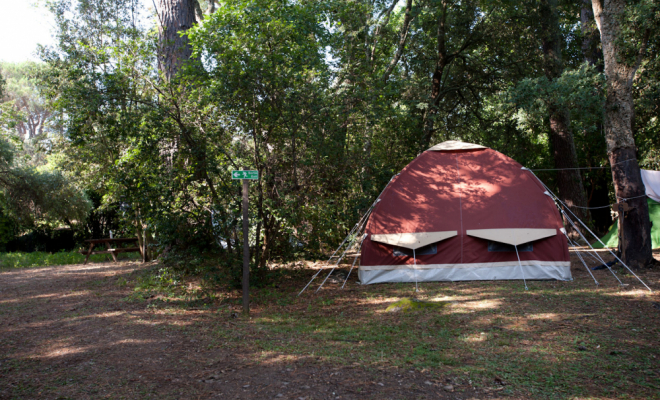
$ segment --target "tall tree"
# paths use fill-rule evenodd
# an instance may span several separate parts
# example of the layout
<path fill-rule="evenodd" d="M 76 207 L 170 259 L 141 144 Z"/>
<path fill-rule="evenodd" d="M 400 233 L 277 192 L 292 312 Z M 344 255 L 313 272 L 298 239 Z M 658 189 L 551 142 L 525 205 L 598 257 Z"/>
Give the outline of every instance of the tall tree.
<path fill-rule="evenodd" d="M 46 106 L 36 87 L 36 82 L 34 77 L 43 69 L 43 65 L 32 62 L 16 63 L 5 63 L 0 63 L 0 70 L 5 78 L 7 83 L 4 95 L 0 97 L 5 102 L 11 101 L 17 113 L 21 114 L 21 118 L 16 120 L 15 130 L 23 141 L 31 140 L 43 135 L 48 121 L 51 116 L 51 112 Z"/>
<path fill-rule="evenodd" d="M 581 171 L 587 197 L 594 228 L 599 232 L 609 228 L 612 223 L 611 210 L 604 206 L 610 204 L 609 194 L 611 177 L 607 170 L 595 170 Z M 580 45 L 583 63 L 593 66 L 599 75 L 603 75 L 603 56 L 600 44 L 600 35 L 594 18 L 591 0 L 577 0 L 580 7 Z M 607 155 L 605 141 L 603 135 L 603 121 L 602 115 L 592 123 L 584 124 L 582 130 L 575 130 L 580 162 L 583 165 L 602 165 L 607 162 Z M 604 106 L 604 90 L 601 102 Z M 600 115 L 604 111 L 601 106 Z"/>
<path fill-rule="evenodd" d="M 632 129 L 634 114 L 632 91 L 634 77 L 642 61 L 651 32 L 650 27 L 625 26 L 627 14 L 634 5 L 628 5 L 627 0 L 592 0 L 593 13 L 600 33 L 604 59 L 604 69 L 607 80 L 607 91 L 604 124 L 608 155 L 610 161 L 615 192 L 618 201 L 625 201 L 631 206 L 631 210 L 626 212 L 620 230 L 623 241 L 620 247 L 623 260 L 631 267 L 638 268 L 652 263 L 649 213 L 645 195 L 645 190 L 636 156 L 636 147 Z M 629 36 L 631 31 L 637 40 L 624 41 L 624 34 Z"/>
<path fill-rule="evenodd" d="M 505 52 L 497 50 L 520 35 L 512 35 L 512 29 L 507 23 L 509 18 L 505 9 L 495 2 L 474 0 L 466 1 L 441 0 L 424 2 L 424 8 L 411 27 L 410 52 L 406 57 L 411 69 L 419 80 L 423 80 L 425 87 L 416 90 L 425 92 L 423 103 L 418 100 L 413 109 L 421 110 L 420 127 L 421 137 L 419 150 L 425 150 L 436 141 L 467 136 L 474 122 L 484 123 L 484 111 L 483 96 L 501 89 L 504 74 L 524 55 L 516 51 Z"/>
<path fill-rule="evenodd" d="M 196 22 L 196 8 L 199 7 L 197 0 L 159 0 L 157 10 L 159 21 L 159 36 L 160 44 L 158 60 L 159 64 L 159 68 L 169 82 L 177 73 L 183 64 L 189 60 L 192 54 L 192 48 L 189 43 L 188 36 L 181 32 L 185 32 L 194 26 Z"/>
<path fill-rule="evenodd" d="M 580 24 L 582 36 L 582 40 L 581 47 L 584 58 L 590 65 L 600 66 L 602 71 L 602 64 L 601 66 L 603 56 L 602 51 L 599 46 L 600 42 L 599 33 L 598 29 L 595 23 L 593 9 L 591 4 L 591 0 L 579 0 L 581 5 L 580 14 Z"/>
<path fill-rule="evenodd" d="M 568 206 L 585 222 L 590 222 L 590 215 L 588 209 L 586 209 L 587 203 L 581 175 L 577 168 L 579 165 L 568 111 L 560 105 L 551 102 L 548 107 L 549 115 L 549 130 L 555 166 L 558 170 L 557 175 L 557 182 L 560 195 Z M 543 67 L 547 80 L 552 81 L 560 77 L 564 71 L 562 59 L 562 37 L 559 19 L 557 0 L 541 0 L 539 4 L 540 32 L 543 55 Z"/>

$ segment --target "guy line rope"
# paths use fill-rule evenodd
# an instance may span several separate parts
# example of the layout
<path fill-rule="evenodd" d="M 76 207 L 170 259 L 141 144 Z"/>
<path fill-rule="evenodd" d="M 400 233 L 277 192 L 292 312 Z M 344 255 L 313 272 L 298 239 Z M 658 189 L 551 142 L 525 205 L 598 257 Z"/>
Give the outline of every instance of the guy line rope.
<path fill-rule="evenodd" d="M 328 264 L 332 258 L 335 258 L 335 256 L 344 245 L 350 237 L 352 238 L 348 245 L 332 268 L 328 275 L 316 291 L 317 293 L 329 277 L 339 264 L 348 250 L 350 249 L 357 239 L 365 226 L 369 216 L 373 209 L 380 200 L 380 197 L 392 181 L 398 174 L 393 176 L 385 187 L 371 205 L 367 211 L 351 230 L 339 246 L 325 263 Z M 314 274 L 306 286 L 298 293 L 297 297 L 301 295 L 310 285 L 314 280 L 323 270 L 321 267 L 318 272 Z M 357 261 L 358 254 L 353 263 L 353 267 Z M 363 236 L 360 242 L 360 247 L 365 237 Z M 346 280 L 342 287 L 346 284 Z M 353 268 L 351 266 L 351 272 Z M 346 279 L 348 279 L 348 275 Z"/>
<path fill-rule="evenodd" d="M 640 278 L 606 245 L 599 238 L 587 225 L 576 216 L 564 202 L 557 197 L 530 169 L 523 167 L 522 170 L 528 170 L 541 184 L 551 195 L 553 199 L 561 204 L 565 210 L 569 212 L 584 228 L 587 231 L 599 242 L 644 286 L 651 292 L 654 291 Z M 573 222 L 564 211 L 560 208 L 560 210 L 567 219 L 593 251 L 593 248 Z M 608 268 L 620 283 L 623 285 L 619 279 L 608 265 Z M 594 254 L 598 254 L 594 250 Z M 607 265 L 604 261 L 603 265 Z"/>
<path fill-rule="evenodd" d="M 591 252 L 587 251 L 586 254 L 605 265 L 622 287 L 624 285 L 617 275 L 595 250 L 568 214 L 563 210 L 566 210 L 597 240 L 647 289 L 652 292 L 651 288 L 638 276 L 608 247 L 575 215 L 567 204 L 556 196 L 532 171 L 576 170 L 583 169 L 602 169 L 610 167 L 571 168 L 555 169 L 537 169 L 533 170 L 524 167 L 521 169 L 529 171 L 536 178 L 552 197 L 561 213 L 590 248 Z M 346 247 L 335 263 L 326 277 L 315 292 L 320 290 L 348 252 L 356 242 L 360 242 L 356 248 L 360 249 L 363 242 L 367 235 L 363 231 L 370 215 L 382 195 L 396 175 L 395 175 L 386 186 L 362 217 L 355 225 L 339 246 L 325 263 L 329 263 L 349 240 Z M 600 285 L 579 252 L 576 254 L 593 279 L 596 285 Z M 524 272 L 516 244 L 515 249 L 526 290 L 528 290 Z M 341 288 L 344 288 L 359 256 L 359 252 L 355 258 Z M 416 252 L 413 248 L 414 271 L 416 291 L 418 291 L 418 284 L 416 268 Z M 299 296 L 308 288 L 313 281 L 323 270 L 322 267 L 311 279 L 298 295 Z M 578 247 L 577 243 L 570 238 L 563 228 L 562 232 L 566 236 L 568 243 L 573 247 Z M 608 205 L 599 207 L 586 207 L 572 206 L 578 208 L 594 209 L 612 207 Z M 637 196 L 629 198 L 617 198 L 621 200 L 628 200 L 647 196 Z M 633 160 L 631 159 L 612 164 L 616 165 Z"/>

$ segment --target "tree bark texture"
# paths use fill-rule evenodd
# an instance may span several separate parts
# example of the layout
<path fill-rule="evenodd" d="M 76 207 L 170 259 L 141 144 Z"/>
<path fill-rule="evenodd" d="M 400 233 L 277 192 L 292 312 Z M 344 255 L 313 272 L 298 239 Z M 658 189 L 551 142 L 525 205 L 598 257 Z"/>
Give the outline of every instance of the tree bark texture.
<path fill-rule="evenodd" d="M 639 167 L 637 163 L 635 149 L 630 147 L 616 149 L 609 154 L 617 202 L 625 201 L 631 207 L 630 211 L 624 212 L 624 217 L 619 230 L 619 248 L 622 260 L 632 268 L 640 268 L 653 262 L 652 253 L 652 246 L 650 233 L 651 225 L 649 218 L 647 200 L 645 194 L 645 188 L 642 181 Z"/>
<path fill-rule="evenodd" d="M 567 110 L 550 103 L 549 110 L 550 139 L 552 146 L 555 168 L 560 169 L 557 173 L 557 181 L 560 196 L 576 215 L 586 223 L 590 223 L 590 215 L 589 210 L 585 208 L 588 204 L 581 176 L 578 167 L 578 163 L 573 134 L 570 127 L 570 118 Z M 539 5 L 542 49 L 544 58 L 543 65 L 546 77 L 551 81 L 560 77 L 563 72 L 563 64 L 561 54 L 561 34 L 557 6 L 557 0 L 542 0 Z M 573 231 L 567 222 L 568 230 Z"/>
<path fill-rule="evenodd" d="M 159 68 L 164 75 L 166 80 L 169 81 L 175 76 L 183 64 L 189 60 L 192 54 L 192 50 L 186 35 L 181 35 L 180 32 L 184 32 L 191 28 L 196 23 L 195 10 L 195 6 L 198 0 L 159 0 L 158 4 L 159 30 L 159 38 L 160 46 L 158 58 Z"/>
<path fill-rule="evenodd" d="M 622 54 L 616 39 L 620 33 L 620 22 L 626 10 L 626 0 L 592 0 L 594 16 L 600 32 L 604 61 L 604 68 L 607 81 L 607 92 L 604 123 L 605 135 L 615 191 L 618 201 L 626 200 L 633 209 L 625 213 L 622 225 L 619 229 L 623 234 L 624 242 L 619 246 L 623 261 L 633 268 L 637 268 L 653 263 L 651 247 L 649 214 L 645 195 L 645 191 L 636 157 L 636 148 L 632 128 L 632 122 L 634 113 L 632 92 L 633 80 L 640 63 L 644 48 L 639 49 L 640 55 L 634 63 L 627 63 L 618 57 Z"/>

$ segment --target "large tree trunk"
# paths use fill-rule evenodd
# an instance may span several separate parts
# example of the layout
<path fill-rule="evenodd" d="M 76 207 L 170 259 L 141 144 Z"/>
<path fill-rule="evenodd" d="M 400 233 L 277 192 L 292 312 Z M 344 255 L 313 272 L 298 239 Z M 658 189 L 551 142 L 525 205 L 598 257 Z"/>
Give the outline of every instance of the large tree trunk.
<path fill-rule="evenodd" d="M 177 73 L 183 64 L 189 60 L 192 54 L 192 49 L 188 42 L 188 37 L 185 35 L 180 35 L 180 32 L 189 30 L 196 22 L 195 11 L 197 0 L 158 0 L 159 34 L 160 47 L 158 56 L 159 68 L 164 75 L 166 80 L 170 81 Z"/>
<path fill-rule="evenodd" d="M 618 201 L 625 201 L 633 208 L 626 213 L 619 231 L 624 240 L 619 246 L 623 261 L 635 269 L 653 263 L 651 246 L 649 213 L 645 195 L 645 191 L 636 157 L 636 148 L 632 130 L 632 120 L 634 114 L 632 92 L 633 79 L 639 66 L 648 36 L 648 31 L 639 50 L 639 56 L 634 63 L 626 63 L 622 60 L 621 53 L 617 39 L 620 32 L 620 21 L 626 11 L 626 0 L 592 0 L 593 11 L 600 33 L 604 59 L 604 68 L 607 81 L 607 92 L 604 123 L 605 135 L 615 191 Z"/>
<path fill-rule="evenodd" d="M 549 108 L 550 140 L 552 145 L 555 168 L 559 169 L 557 176 L 558 187 L 560 196 L 576 215 L 586 223 L 590 223 L 590 214 L 587 208 L 587 201 L 580 173 L 578 169 L 578 163 L 573 134 L 570 128 L 570 118 L 567 110 L 551 104 Z M 544 56 L 543 66 L 546 77 L 551 81 L 560 77 L 563 71 L 563 64 L 561 54 L 561 34 L 557 6 L 557 0 L 542 0 L 539 7 L 542 45 Z"/>

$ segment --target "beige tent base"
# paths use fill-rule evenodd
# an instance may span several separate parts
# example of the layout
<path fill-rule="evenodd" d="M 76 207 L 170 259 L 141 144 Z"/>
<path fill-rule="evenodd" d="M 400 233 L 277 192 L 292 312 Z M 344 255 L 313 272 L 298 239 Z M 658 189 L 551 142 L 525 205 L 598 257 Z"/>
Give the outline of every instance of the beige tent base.
<path fill-rule="evenodd" d="M 570 269 L 570 262 L 526 261 L 522 261 L 522 266 L 517 263 L 505 262 L 469 264 L 447 264 L 419 265 L 415 267 L 411 265 L 385 266 L 360 266 L 358 272 L 360 281 L 363 285 L 389 282 L 422 282 L 445 281 L 492 280 L 564 280 L 572 280 Z"/>

